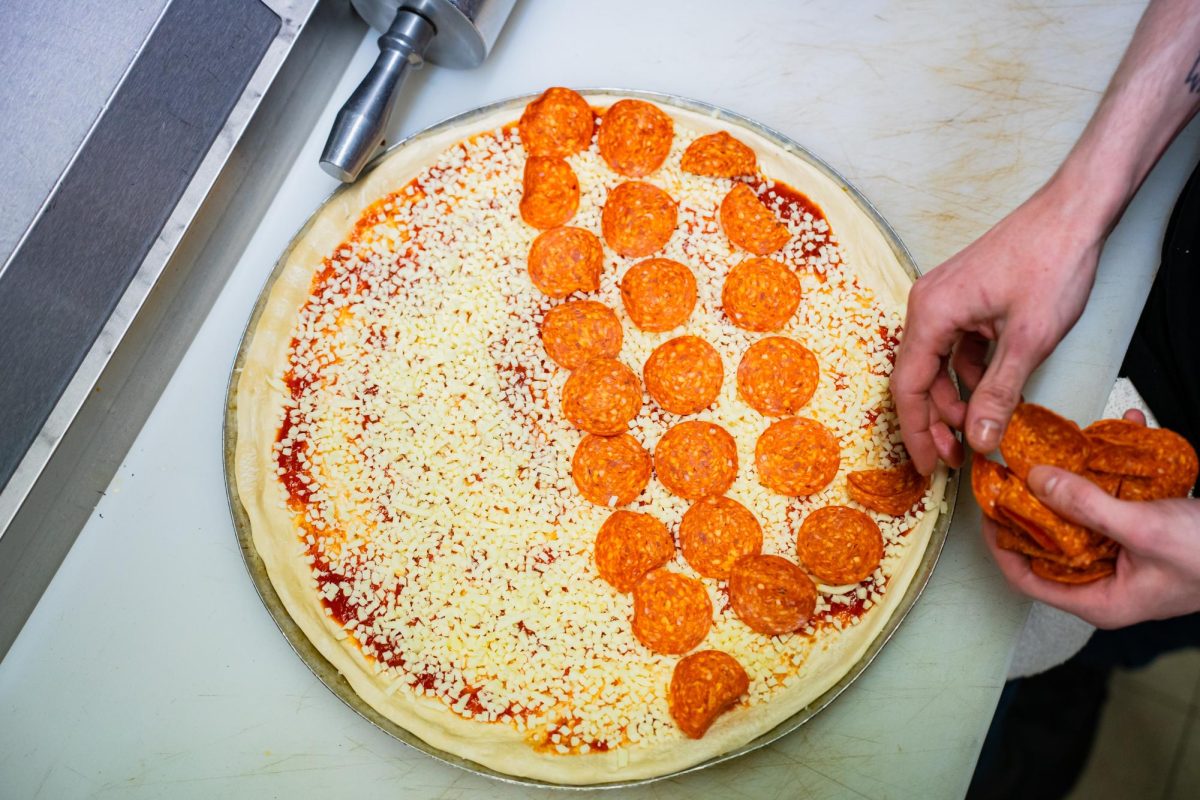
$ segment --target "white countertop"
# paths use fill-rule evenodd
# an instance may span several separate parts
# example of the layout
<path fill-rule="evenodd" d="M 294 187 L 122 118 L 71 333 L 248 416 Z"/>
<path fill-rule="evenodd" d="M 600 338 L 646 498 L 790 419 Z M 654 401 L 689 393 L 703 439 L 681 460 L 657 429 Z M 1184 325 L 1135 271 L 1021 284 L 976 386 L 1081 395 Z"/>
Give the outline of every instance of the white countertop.
<path fill-rule="evenodd" d="M 496 799 L 547 795 L 469 775 L 404 747 L 345 708 L 293 654 L 259 601 L 243 566 L 225 503 L 220 439 L 225 385 L 245 320 L 278 253 L 333 185 L 316 161 L 336 105 L 375 57 L 370 34 L 165 393 L 66 561 L 0 669 L 0 797 L 155 797 L 380 796 Z M 553 84 L 645 88 L 675 93 L 726 106 L 782 131 L 827 160 L 871 199 L 927 269 L 975 237 L 1046 178 L 1085 123 L 1140 14 L 1142 3 L 1068 4 L 917 2 L 794 3 L 742 0 L 735 3 L 625 1 L 582 3 L 521 0 L 489 63 L 473 73 L 426 69 L 413 78 L 392 127 L 403 134 L 465 109 Z M 623 796 L 952 798 L 963 795 L 1028 605 L 1008 592 L 978 541 L 978 510 L 964 490 L 940 565 L 917 608 L 862 678 L 816 719 L 777 744 L 734 762 Z M 1109 244 L 1086 317 L 1043 372 L 1030 395 L 1082 420 L 1099 413 L 1154 272 L 1166 216 L 1198 153 L 1195 125 L 1152 177 Z"/>

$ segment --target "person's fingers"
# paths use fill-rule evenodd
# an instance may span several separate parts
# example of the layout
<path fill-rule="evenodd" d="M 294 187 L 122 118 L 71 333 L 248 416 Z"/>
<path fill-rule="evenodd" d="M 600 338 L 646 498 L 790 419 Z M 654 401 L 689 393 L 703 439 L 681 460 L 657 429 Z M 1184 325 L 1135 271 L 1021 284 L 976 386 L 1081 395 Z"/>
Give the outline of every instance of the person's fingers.
<path fill-rule="evenodd" d="M 1147 504 L 1118 500 L 1085 478 L 1055 467 L 1037 465 L 1030 469 L 1027 479 L 1028 486 L 1036 497 L 1061 516 L 1111 538 L 1123 545 L 1137 549 L 1143 546 L 1150 516 L 1160 512 Z"/>
<path fill-rule="evenodd" d="M 978 385 L 986 368 L 986 359 L 990 341 L 978 333 L 966 333 L 956 345 L 951 364 L 960 381 L 967 391 L 973 391 Z"/>
<path fill-rule="evenodd" d="M 956 469 L 962 465 L 964 458 L 964 449 L 952 430 L 943 421 L 939 420 L 931 423 L 930 428 L 930 433 L 939 457 L 951 467 Z"/>
<path fill-rule="evenodd" d="M 1043 344 L 1044 338 L 1030 327 L 1013 324 L 1000 336 L 995 355 L 975 389 L 968 403 L 965 433 L 972 448 L 980 453 L 990 453 L 997 447 L 1011 414 L 1020 401 L 1021 391 L 1028 377 L 1043 359 L 1048 351 Z"/>
<path fill-rule="evenodd" d="M 952 428 L 961 430 L 965 420 L 966 404 L 960 397 L 958 391 L 944 365 L 935 378 L 930 388 L 930 396 L 939 418 Z"/>
<path fill-rule="evenodd" d="M 904 443 L 917 470 L 923 474 L 930 474 L 936 465 L 938 453 L 934 437 L 930 430 L 932 404 L 931 389 L 942 369 L 942 358 L 952 347 L 956 331 L 946 318 L 922 310 L 923 303 L 916 288 L 921 285 L 919 280 L 910 294 L 908 324 L 898 350 L 896 362 L 890 381 L 891 389 Z"/>
<path fill-rule="evenodd" d="M 1145 415 L 1139 410 L 1135 408 L 1130 408 L 1123 415 L 1123 419 L 1134 423 L 1143 426 L 1147 424 Z"/>
<path fill-rule="evenodd" d="M 923 475 L 931 474 L 936 466 L 938 455 L 935 442 L 930 429 L 930 404 L 915 397 L 902 401 L 896 397 L 897 416 L 901 429 L 902 440 L 915 468 Z"/>

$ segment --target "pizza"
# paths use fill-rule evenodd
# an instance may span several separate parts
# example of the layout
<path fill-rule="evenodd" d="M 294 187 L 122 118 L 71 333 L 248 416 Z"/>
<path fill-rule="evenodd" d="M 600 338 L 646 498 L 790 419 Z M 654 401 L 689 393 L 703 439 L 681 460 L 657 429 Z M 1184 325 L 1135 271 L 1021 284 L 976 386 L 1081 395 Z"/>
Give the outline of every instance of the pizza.
<path fill-rule="evenodd" d="M 911 281 L 875 220 L 825 173 L 750 128 L 663 102 L 553 88 L 532 100 L 503 104 L 408 141 L 314 215 L 281 263 L 248 333 L 236 386 L 235 484 L 271 582 L 291 617 L 366 703 L 431 746 L 508 775 L 576 786 L 661 776 L 736 749 L 804 709 L 854 667 L 884 628 L 920 565 L 944 500 L 947 475 L 919 476 L 907 461 L 887 387 Z"/>

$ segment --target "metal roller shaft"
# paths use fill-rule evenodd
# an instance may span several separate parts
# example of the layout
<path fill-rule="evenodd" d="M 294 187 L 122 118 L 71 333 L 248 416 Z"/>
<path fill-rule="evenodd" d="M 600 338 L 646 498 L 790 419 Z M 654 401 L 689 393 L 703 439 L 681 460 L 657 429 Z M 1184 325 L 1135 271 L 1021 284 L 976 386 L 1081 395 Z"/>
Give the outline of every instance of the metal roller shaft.
<path fill-rule="evenodd" d="M 320 161 L 321 167 L 332 176 L 344 182 L 353 182 L 382 142 L 382 134 L 388 122 L 396 93 L 403 82 L 409 67 L 419 67 L 423 62 L 424 53 L 437 32 L 433 24 L 423 16 L 408 9 L 400 9 L 389 28 L 379 39 L 380 54 L 371 69 L 337 114 Z"/>

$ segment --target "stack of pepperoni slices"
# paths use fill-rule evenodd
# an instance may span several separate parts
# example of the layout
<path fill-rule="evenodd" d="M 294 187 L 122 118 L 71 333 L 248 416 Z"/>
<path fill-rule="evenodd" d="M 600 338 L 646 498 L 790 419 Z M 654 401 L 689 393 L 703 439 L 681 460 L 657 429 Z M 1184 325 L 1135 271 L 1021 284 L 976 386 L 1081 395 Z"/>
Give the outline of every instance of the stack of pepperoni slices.
<path fill-rule="evenodd" d="M 1030 568 L 1037 576 L 1065 584 L 1086 584 L 1114 574 L 1119 547 L 1113 540 L 1061 517 L 1035 497 L 1025 482 L 1032 465 L 1053 465 L 1084 476 L 1115 497 L 1127 500 L 1151 500 L 1186 496 L 1195 483 L 1200 469 L 1195 451 L 1183 436 L 1168 430 L 1149 428 L 1124 419 L 1102 419 L 1081 430 L 1077 424 L 1043 407 L 1026 403 L 1016 408 L 999 447 L 1008 467 L 976 454 L 972 466 L 972 489 L 985 515 L 999 524 L 996 540 L 999 547 L 1030 557 Z"/>

